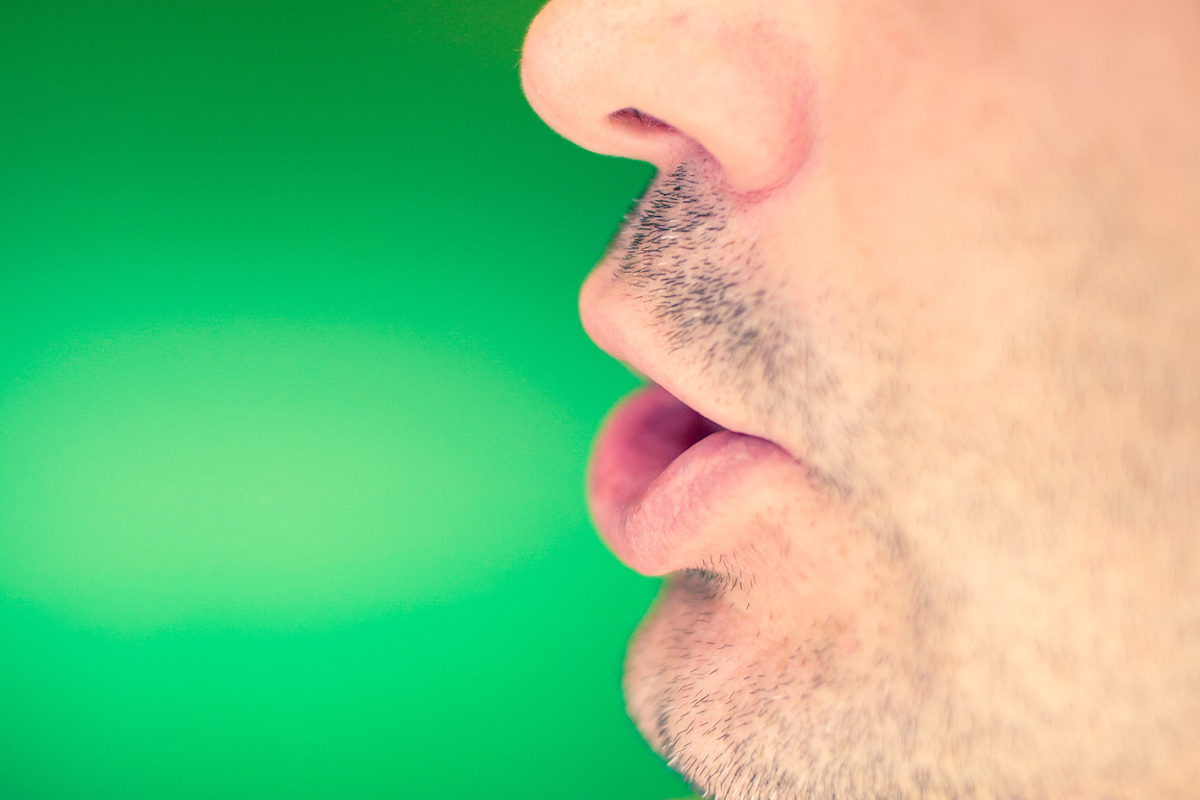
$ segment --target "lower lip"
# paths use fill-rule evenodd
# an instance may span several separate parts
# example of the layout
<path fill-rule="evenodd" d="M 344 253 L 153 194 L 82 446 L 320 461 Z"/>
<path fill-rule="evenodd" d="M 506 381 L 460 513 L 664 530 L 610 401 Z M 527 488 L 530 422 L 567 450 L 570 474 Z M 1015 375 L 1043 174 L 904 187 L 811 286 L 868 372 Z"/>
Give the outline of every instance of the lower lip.
<path fill-rule="evenodd" d="M 726 430 L 709 421 L 658 386 L 649 386 L 628 397 L 609 415 L 596 442 L 589 473 L 588 494 L 592 515 L 602 538 L 618 558 L 637 571 L 656 576 L 687 566 L 687 555 L 695 551 L 695 537 L 705 530 L 705 519 L 712 514 L 718 491 L 767 456 L 779 454 L 776 446 L 764 440 Z"/>

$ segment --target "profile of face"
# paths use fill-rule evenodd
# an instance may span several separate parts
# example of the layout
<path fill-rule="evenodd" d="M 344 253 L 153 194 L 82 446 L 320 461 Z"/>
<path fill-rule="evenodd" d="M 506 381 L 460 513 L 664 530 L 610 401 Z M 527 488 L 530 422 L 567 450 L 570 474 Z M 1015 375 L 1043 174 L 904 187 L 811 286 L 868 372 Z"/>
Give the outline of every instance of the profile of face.
<path fill-rule="evenodd" d="M 553 0 L 530 27 L 522 65 L 527 99 L 549 125 L 587 149 L 653 162 L 659 173 L 582 289 L 581 318 L 595 342 L 654 381 L 613 412 L 598 441 L 589 480 L 591 509 L 604 540 L 628 566 L 668 580 L 630 646 L 624 683 L 629 711 L 645 738 L 699 791 L 718 798 L 1200 798 L 1200 131 L 1200 5 L 1191 0 Z"/>

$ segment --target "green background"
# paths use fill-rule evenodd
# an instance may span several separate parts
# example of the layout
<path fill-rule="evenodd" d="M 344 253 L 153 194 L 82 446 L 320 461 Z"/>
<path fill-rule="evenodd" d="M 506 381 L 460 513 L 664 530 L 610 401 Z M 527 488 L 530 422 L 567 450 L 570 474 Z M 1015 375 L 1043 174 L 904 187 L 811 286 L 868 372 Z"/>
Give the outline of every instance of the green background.
<path fill-rule="evenodd" d="M 554 135 L 523 103 L 518 76 L 519 47 L 537 0 L 49 2 L 0 2 L 0 798 L 666 798 L 685 789 L 646 747 L 624 715 L 618 682 L 624 643 L 657 588 L 612 560 L 592 533 L 582 498 L 582 480 L 591 436 L 607 408 L 636 381 L 587 341 L 577 322 L 576 289 L 651 172 L 646 166 L 589 155 Z"/>

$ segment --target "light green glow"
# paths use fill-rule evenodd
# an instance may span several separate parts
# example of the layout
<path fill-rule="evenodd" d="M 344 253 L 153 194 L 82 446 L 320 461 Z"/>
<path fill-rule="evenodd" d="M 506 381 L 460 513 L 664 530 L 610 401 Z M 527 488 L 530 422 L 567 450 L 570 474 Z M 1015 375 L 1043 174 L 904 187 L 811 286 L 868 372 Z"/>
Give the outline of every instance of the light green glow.
<path fill-rule="evenodd" d="M 351 325 L 245 321 L 116 332 L 60 352 L 2 397 L 0 442 L 0 526 L 9 533 L 0 543 L 0 583 L 9 593 L 106 626 L 139 628 L 199 617 L 305 625 L 365 609 L 437 601 L 486 584 L 499 572 L 545 545 L 558 505 L 580 501 L 556 489 L 567 432 L 561 413 L 501 366 L 402 333 Z"/>

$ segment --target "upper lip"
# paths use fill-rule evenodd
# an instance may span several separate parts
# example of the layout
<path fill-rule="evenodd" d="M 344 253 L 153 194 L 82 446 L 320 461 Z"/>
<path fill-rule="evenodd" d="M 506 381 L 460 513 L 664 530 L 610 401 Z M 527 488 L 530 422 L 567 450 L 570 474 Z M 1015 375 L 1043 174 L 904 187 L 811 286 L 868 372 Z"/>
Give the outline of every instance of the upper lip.
<path fill-rule="evenodd" d="M 700 390 L 689 366 L 683 363 L 676 354 L 666 349 L 631 345 L 629 333 L 645 323 L 641 318 L 630 319 L 623 317 L 628 305 L 623 308 L 617 298 L 602 296 L 611 280 L 612 262 L 606 258 L 587 280 L 580 297 L 580 314 L 586 332 L 600 348 L 638 375 L 663 388 L 702 417 L 727 430 L 771 440 L 763 426 L 755 424 L 741 408 L 721 401 L 722 392 Z"/>
<path fill-rule="evenodd" d="M 667 282 L 642 284 L 641 270 L 655 271 L 657 261 L 672 261 L 675 272 L 683 269 L 678 262 L 706 263 L 704 250 L 711 245 L 698 230 L 719 222 L 718 230 L 724 230 L 722 200 L 709 198 L 697 205 L 681 200 L 700 190 L 688 189 L 676 195 L 670 188 L 706 180 L 691 176 L 704 165 L 693 165 L 690 170 L 661 171 L 614 237 L 603 258 L 586 280 L 579 296 L 580 317 L 587 334 L 604 351 L 663 388 L 699 414 L 728 430 L 771 440 L 765 419 L 753 414 L 735 388 L 715 381 L 695 349 L 684 353 L 669 331 L 681 330 L 681 323 L 663 312 L 676 304 L 663 305 L 661 290 L 674 291 L 675 285 Z M 697 302 L 696 295 L 686 291 L 683 299 L 696 305 L 684 311 L 697 312 L 715 301 L 707 297 Z M 628 269 L 631 258 L 639 269 Z"/>

